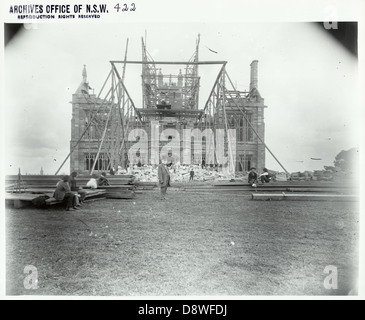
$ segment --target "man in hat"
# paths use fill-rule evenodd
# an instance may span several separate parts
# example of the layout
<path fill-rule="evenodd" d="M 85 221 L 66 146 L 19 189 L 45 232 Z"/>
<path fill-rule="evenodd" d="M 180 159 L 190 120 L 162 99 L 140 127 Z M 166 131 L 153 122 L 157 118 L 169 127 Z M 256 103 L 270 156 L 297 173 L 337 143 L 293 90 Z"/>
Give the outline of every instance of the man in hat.
<path fill-rule="evenodd" d="M 248 175 L 248 182 L 251 186 L 255 187 L 258 179 L 258 175 L 256 171 L 256 168 L 254 167 L 253 166 L 250 170 L 250 171 Z"/>
<path fill-rule="evenodd" d="M 56 200 L 64 200 L 66 203 L 66 211 L 70 211 L 78 209 L 76 206 L 76 196 L 75 194 L 71 192 L 70 185 L 69 187 L 70 176 L 66 175 L 62 178 L 62 180 L 57 183 L 56 189 L 53 195 Z"/>
<path fill-rule="evenodd" d="M 170 185 L 170 174 L 166 165 L 167 160 L 161 160 L 161 161 L 158 167 L 158 175 L 160 191 L 160 199 L 162 200 L 166 200 L 166 195 L 167 189 Z"/>

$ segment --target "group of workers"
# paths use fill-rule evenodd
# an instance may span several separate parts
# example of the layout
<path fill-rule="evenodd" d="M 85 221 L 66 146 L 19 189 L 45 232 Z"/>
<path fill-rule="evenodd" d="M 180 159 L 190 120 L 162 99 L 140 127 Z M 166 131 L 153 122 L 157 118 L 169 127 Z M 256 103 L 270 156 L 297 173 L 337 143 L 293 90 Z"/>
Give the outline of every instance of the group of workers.
<path fill-rule="evenodd" d="M 267 183 L 269 183 L 272 179 L 272 177 L 268 170 L 269 169 L 263 168 L 263 173 L 259 175 L 258 174 L 255 167 L 252 167 L 248 175 L 248 182 L 251 186 L 256 187 L 258 182 L 260 181 L 262 184 Z"/>
<path fill-rule="evenodd" d="M 53 195 L 56 200 L 62 201 L 66 201 L 66 211 L 70 211 L 77 210 L 83 205 L 87 192 L 84 188 L 77 186 L 76 176 L 77 178 L 77 172 L 72 172 L 71 175 L 66 175 L 57 183 L 56 188 Z M 109 181 L 106 177 L 106 173 L 103 172 L 100 176 L 93 174 L 91 179 L 86 183 L 86 188 L 93 189 L 100 187 L 109 185 Z"/>

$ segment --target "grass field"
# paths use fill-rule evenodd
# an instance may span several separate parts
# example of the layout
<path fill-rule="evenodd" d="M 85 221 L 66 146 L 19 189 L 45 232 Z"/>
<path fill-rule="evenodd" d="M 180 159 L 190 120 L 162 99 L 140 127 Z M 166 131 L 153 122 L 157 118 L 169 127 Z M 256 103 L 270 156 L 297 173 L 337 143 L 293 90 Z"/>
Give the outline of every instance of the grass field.
<path fill-rule="evenodd" d="M 358 268 L 359 215 L 357 202 L 253 201 L 248 197 L 213 194 L 196 194 L 170 189 L 168 201 L 159 201 L 157 191 L 145 191 L 134 200 L 103 200 L 85 204 L 81 210 L 68 214 L 59 207 L 43 209 L 27 208 L 6 210 L 7 254 L 7 295 L 152 296 L 197 296 L 296 295 L 346 295 L 354 287 Z M 38 290 L 28 290 L 24 288 L 24 268 L 28 265 L 36 266 L 38 273 Z M 338 267 L 338 290 L 328 290 L 324 288 L 325 268 L 328 264 Z"/>

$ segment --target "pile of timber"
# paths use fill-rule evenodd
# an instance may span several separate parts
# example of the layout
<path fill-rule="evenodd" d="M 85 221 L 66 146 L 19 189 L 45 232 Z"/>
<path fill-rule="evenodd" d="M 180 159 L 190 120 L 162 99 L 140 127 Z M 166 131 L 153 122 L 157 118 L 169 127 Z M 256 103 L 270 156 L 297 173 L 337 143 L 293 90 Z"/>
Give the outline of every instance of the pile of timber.
<path fill-rule="evenodd" d="M 266 193 L 258 194 L 252 194 L 252 200 L 270 201 L 275 200 L 279 201 L 283 200 L 300 201 L 359 201 L 359 196 L 351 194 L 352 195 L 344 194 L 316 194 L 314 193 L 310 194 L 286 193 L 282 192 L 281 194 L 274 193 L 270 194 Z"/>
<path fill-rule="evenodd" d="M 57 182 L 62 179 L 63 175 L 29 175 L 21 176 L 22 187 L 21 190 L 16 190 L 21 192 L 13 192 L 19 184 L 19 175 L 9 175 L 5 177 L 6 201 L 8 202 L 12 202 L 15 208 L 20 208 L 32 202 L 32 200 L 41 195 L 45 195 L 51 197 L 45 201 L 50 205 L 62 202 L 53 198 L 53 193 L 55 189 Z M 135 192 L 134 175 L 123 175 L 107 176 L 110 186 L 106 186 L 96 189 L 90 189 L 86 187 L 87 182 L 92 178 L 88 175 L 79 175 L 77 178 L 77 186 L 82 188 L 87 191 L 86 198 L 88 200 L 98 200 L 102 198 L 125 199 L 130 199 L 135 197 Z"/>
<path fill-rule="evenodd" d="M 63 175 L 24 175 L 20 177 L 26 189 L 32 187 L 51 188 L 55 188 L 57 182 L 62 179 Z M 115 175 L 113 176 L 107 176 L 108 179 L 111 185 L 116 186 L 126 186 L 126 188 L 132 188 L 134 185 L 134 175 Z M 18 179 L 18 175 L 7 175 L 5 179 L 5 185 L 7 189 L 11 189 L 17 183 Z M 77 186 L 85 187 L 87 183 L 91 177 L 88 175 L 81 175 L 77 176 Z"/>
<path fill-rule="evenodd" d="M 189 186 L 184 187 L 183 190 L 187 192 L 202 193 L 215 193 L 231 195 L 238 195 L 250 197 L 253 200 L 298 200 L 331 201 L 359 201 L 359 190 L 357 186 L 353 184 L 341 184 L 330 182 L 322 182 L 314 181 L 301 183 L 288 181 L 282 182 L 272 182 L 265 184 L 258 184 L 256 188 L 246 183 L 236 182 L 217 183 L 210 186 L 194 186 L 193 183 Z"/>
<path fill-rule="evenodd" d="M 33 200 L 41 196 L 45 196 L 49 198 L 45 200 L 46 205 L 51 205 L 63 203 L 63 201 L 57 200 L 53 197 L 54 190 L 50 189 L 32 188 L 24 192 L 19 193 L 7 192 L 5 194 L 5 201 L 13 205 L 16 209 L 25 207 L 29 206 L 33 204 Z M 106 198 L 106 189 L 86 189 L 86 195 L 85 200 L 86 202 L 104 199 Z"/>
<path fill-rule="evenodd" d="M 106 197 L 106 190 L 104 189 L 87 189 L 85 190 L 86 192 L 85 201 L 93 201 L 103 199 L 107 198 Z M 52 205 L 62 203 L 65 201 L 61 200 L 56 200 L 53 196 L 53 192 L 51 193 L 44 193 L 50 197 L 50 198 L 46 200 L 46 205 Z M 40 194 L 36 195 L 39 196 Z"/>

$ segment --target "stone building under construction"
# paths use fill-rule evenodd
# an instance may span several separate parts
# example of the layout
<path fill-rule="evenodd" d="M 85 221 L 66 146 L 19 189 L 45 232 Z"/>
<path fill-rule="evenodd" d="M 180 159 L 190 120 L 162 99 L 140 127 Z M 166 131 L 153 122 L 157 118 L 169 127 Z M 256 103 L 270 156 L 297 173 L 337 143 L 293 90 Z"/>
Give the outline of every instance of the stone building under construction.
<path fill-rule="evenodd" d="M 199 37 L 198 37 L 194 54 L 189 61 L 154 61 L 150 56 L 142 38 L 142 61 L 127 61 L 127 48 L 124 60 L 111 62 L 111 70 L 99 94 L 92 93 L 87 77 L 86 66 L 82 72 L 82 80 L 77 90 L 72 96 L 72 109 L 70 155 L 70 170 L 85 174 L 94 172 L 107 171 L 111 168 L 125 167 L 131 164 L 140 166 L 151 164 L 158 164 L 159 158 L 166 157 L 171 163 L 200 164 L 219 167 L 230 166 L 233 171 L 248 171 L 253 165 L 260 170 L 265 166 L 265 144 L 264 101 L 258 90 L 258 60 L 252 61 L 250 68 L 250 80 L 249 91 L 240 91 L 235 88 L 226 71 L 226 61 L 199 61 Z M 135 105 L 124 83 L 127 64 L 140 64 L 142 68 L 142 106 Z M 200 86 L 199 65 L 220 65 L 220 70 L 211 92 L 204 105 L 199 106 L 199 91 Z M 216 135 L 218 131 L 226 133 L 222 141 L 224 157 L 220 156 L 208 146 L 208 141 L 217 147 L 218 140 L 207 138 L 206 132 Z M 164 74 L 164 65 L 176 65 L 176 74 Z M 198 132 L 202 133 L 200 142 L 190 132 Z"/>

